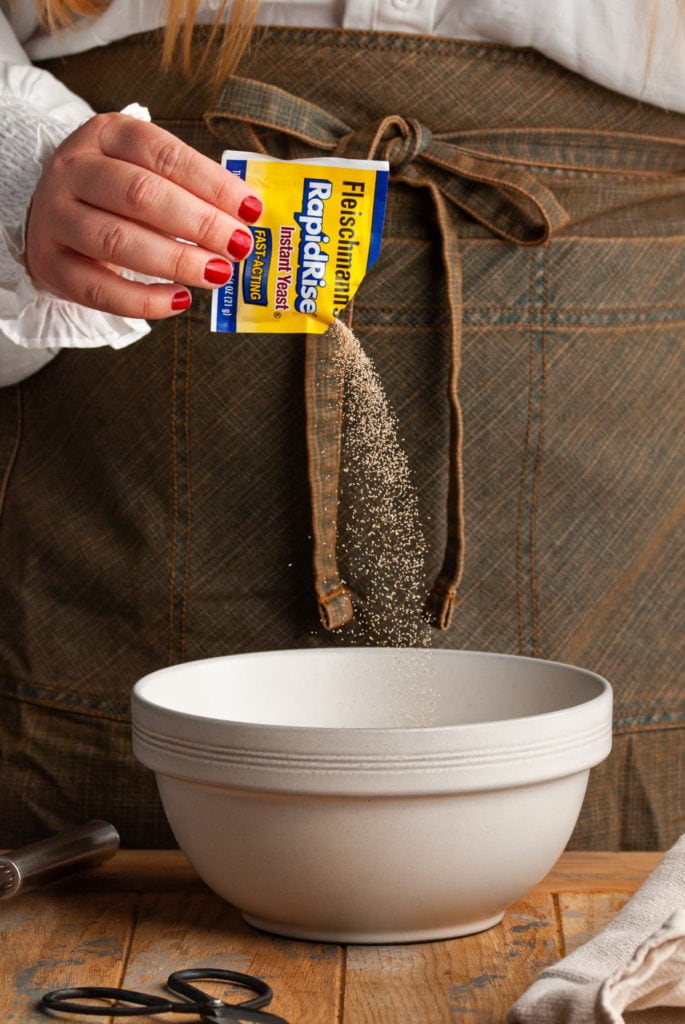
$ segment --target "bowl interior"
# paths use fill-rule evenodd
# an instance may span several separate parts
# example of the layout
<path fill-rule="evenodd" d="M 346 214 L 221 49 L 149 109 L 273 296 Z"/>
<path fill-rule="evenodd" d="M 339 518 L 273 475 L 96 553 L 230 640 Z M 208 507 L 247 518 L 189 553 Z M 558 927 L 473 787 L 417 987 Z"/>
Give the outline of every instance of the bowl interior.
<path fill-rule="evenodd" d="M 455 725 L 509 720 L 558 712 L 599 698 L 609 685 L 593 672 L 567 665 L 517 656 L 459 651 L 412 649 L 342 648 L 261 652 L 203 660 L 180 665 L 151 674 L 136 684 L 136 695 L 143 702 L 175 713 L 214 720 L 303 728 L 384 729 Z"/>

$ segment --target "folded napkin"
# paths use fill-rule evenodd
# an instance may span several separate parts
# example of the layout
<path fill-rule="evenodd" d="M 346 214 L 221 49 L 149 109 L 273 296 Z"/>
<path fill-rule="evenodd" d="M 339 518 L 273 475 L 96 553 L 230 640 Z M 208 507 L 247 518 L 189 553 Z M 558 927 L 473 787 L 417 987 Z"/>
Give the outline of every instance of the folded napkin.
<path fill-rule="evenodd" d="M 643 885 L 603 931 L 558 963 L 543 970 L 537 980 L 509 1011 L 506 1024 L 677 1024 L 685 1024 L 685 834 L 666 855 Z"/>

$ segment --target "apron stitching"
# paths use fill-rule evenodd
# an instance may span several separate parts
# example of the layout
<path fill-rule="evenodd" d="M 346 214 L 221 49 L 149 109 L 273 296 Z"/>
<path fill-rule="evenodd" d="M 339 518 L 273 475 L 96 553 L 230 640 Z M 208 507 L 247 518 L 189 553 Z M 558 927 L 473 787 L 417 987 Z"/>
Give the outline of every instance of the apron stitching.
<path fill-rule="evenodd" d="M 536 531 L 540 480 L 544 446 L 547 352 L 548 264 L 548 248 L 543 246 L 536 261 L 540 264 L 539 283 L 541 304 L 539 329 L 536 333 L 536 347 L 539 357 L 539 385 L 538 426 L 534 461 L 532 473 L 530 503 L 530 586 L 531 608 L 531 654 L 536 657 L 540 655 L 540 609 L 537 564 L 537 540 Z"/>
<path fill-rule="evenodd" d="M 376 30 L 344 30 L 347 38 L 335 38 L 333 32 L 341 30 L 282 28 L 278 30 L 284 38 L 290 37 L 296 45 L 299 39 L 306 41 L 307 35 L 318 33 L 317 50 L 346 48 L 353 50 L 379 52 L 405 52 L 410 55 L 427 52 L 447 59 L 457 57 L 466 60 L 485 58 L 489 62 L 543 67 L 550 77 L 565 78 L 573 77 L 573 73 L 560 66 L 531 48 L 516 48 L 496 43 L 469 42 L 405 33 L 380 32 Z M 268 30 L 256 30 L 262 36 L 267 36 Z"/>
<path fill-rule="evenodd" d="M 541 438 L 542 388 L 543 374 L 544 332 L 542 321 L 546 267 L 545 249 L 535 251 L 531 271 L 531 319 L 533 323 L 529 345 L 529 387 L 528 426 L 522 476 L 520 532 L 521 544 L 521 563 L 523 627 L 523 653 L 534 657 L 537 647 L 537 603 L 535 591 L 535 508 L 538 464 Z"/>
<path fill-rule="evenodd" d="M 23 422 L 22 400 L 21 385 L 17 384 L 13 390 L 16 399 L 15 436 L 14 443 L 8 455 L 7 461 L 0 486 L 0 517 L 4 509 L 9 486 L 9 482 L 16 463 L 21 441 Z"/>
<path fill-rule="evenodd" d="M 574 326 L 605 326 L 628 327 L 642 324 L 647 325 L 671 324 L 685 318 L 685 311 L 675 310 L 664 310 L 658 315 L 652 315 L 650 310 L 646 309 L 643 313 L 625 315 L 616 311 L 576 312 L 572 310 L 554 310 L 549 313 L 547 328 Z M 488 326 L 495 324 L 519 324 L 523 326 L 534 326 L 524 319 L 526 311 L 513 309 L 506 310 L 473 310 L 465 312 L 465 319 L 469 324 Z"/>
<path fill-rule="evenodd" d="M 637 313 L 624 315 L 620 312 L 611 310 L 599 311 L 595 313 L 553 310 L 548 311 L 547 331 L 572 326 L 627 328 L 639 326 L 648 326 L 653 328 L 666 327 L 685 319 L 685 310 L 660 310 L 656 316 L 657 306 L 651 312 L 648 307 L 643 314 Z M 465 324 L 474 328 L 504 325 L 516 325 L 528 328 L 534 327 L 535 323 L 529 319 L 527 310 L 514 307 L 503 307 L 490 310 L 473 308 L 464 311 L 463 318 Z M 408 323 L 414 325 L 420 322 L 416 310 L 400 311 L 389 308 L 377 307 L 373 309 L 360 307 L 358 322 L 363 326 L 368 325 L 383 326 L 383 319 L 391 315 L 398 320 L 384 325 L 390 330 L 398 324 Z M 434 322 L 436 326 L 448 326 L 449 318 L 436 315 Z"/>
<path fill-rule="evenodd" d="M 521 656 L 527 653 L 528 647 L 529 623 L 525 595 L 525 573 L 524 568 L 526 551 L 524 541 L 527 467 L 529 463 L 533 429 L 533 398 L 534 358 L 533 343 L 528 341 L 528 370 L 526 426 L 520 475 L 517 508 L 515 551 L 517 608 L 518 612 L 518 652 Z M 528 293 L 528 320 L 532 325 L 534 321 L 534 300 L 536 261 L 532 252 L 531 254 Z"/>
<path fill-rule="evenodd" d="M 174 325 L 174 350 L 172 388 L 172 420 L 173 488 L 171 562 L 169 585 L 169 638 L 168 661 L 171 666 L 183 659 L 185 619 L 185 582 L 188 521 L 187 421 L 186 413 L 188 397 L 187 390 L 187 325 L 184 338 L 180 333 L 180 326 L 177 321 Z"/>
<path fill-rule="evenodd" d="M 182 335 L 179 325 L 177 352 L 178 352 L 175 397 L 175 413 L 174 417 L 175 435 L 174 440 L 177 471 L 176 479 L 177 493 L 175 533 L 176 540 L 174 553 L 175 557 L 173 569 L 173 637 L 172 656 L 174 663 L 183 660 L 184 644 L 185 609 L 186 599 L 184 583 L 187 555 L 188 525 L 188 456 L 186 440 L 186 407 L 188 399 L 188 348 L 185 334 Z"/>
<path fill-rule="evenodd" d="M 187 616 L 188 610 L 189 558 L 192 515 L 192 489 L 190 427 L 190 392 L 192 323 L 190 317 L 186 315 L 185 348 L 185 370 L 183 414 L 184 471 L 185 523 L 181 567 L 179 625 L 179 655 L 181 661 L 185 661 L 187 656 Z"/>
<path fill-rule="evenodd" d="M 676 709 L 675 711 L 661 710 L 646 714 L 640 714 L 616 718 L 613 729 L 614 735 L 619 735 L 634 732 L 652 731 L 652 732 L 681 729 L 685 723 L 685 712 Z"/>
<path fill-rule="evenodd" d="M 178 502 L 176 457 L 175 442 L 176 375 L 177 345 L 177 318 L 173 325 L 173 355 L 172 362 L 170 423 L 171 437 L 172 504 L 170 554 L 168 596 L 168 629 L 167 664 L 173 664 L 173 567 L 175 563 L 176 533 L 176 513 Z"/>

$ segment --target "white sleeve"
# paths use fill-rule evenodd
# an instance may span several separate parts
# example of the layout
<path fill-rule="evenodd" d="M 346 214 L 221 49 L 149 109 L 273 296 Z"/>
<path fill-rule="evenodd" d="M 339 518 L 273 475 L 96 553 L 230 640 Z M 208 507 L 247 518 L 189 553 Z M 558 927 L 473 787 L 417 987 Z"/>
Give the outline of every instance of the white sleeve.
<path fill-rule="evenodd" d="M 26 212 L 43 167 L 61 141 L 93 114 L 92 109 L 50 74 L 22 61 L 23 52 L 19 44 L 8 53 L 6 36 L 3 50 L 12 60 L 0 60 L 0 137 L 3 141 L 0 163 L 0 386 L 20 380 L 41 368 L 61 347 L 123 347 L 147 334 L 150 328 L 144 320 L 114 316 L 62 300 L 43 289 L 35 287 L 27 273 L 23 261 Z M 13 34 L 4 16 L 0 12 L 0 32 Z"/>
<path fill-rule="evenodd" d="M 660 0 L 648 3 L 643 0 L 480 0 L 463 6 L 463 23 L 468 31 L 495 42 L 536 49 L 558 63 L 606 87 L 628 96 L 672 110 L 685 112 L 685 18 L 679 0 Z M 450 31 L 452 5 L 448 5 L 448 14 L 439 26 L 442 31 Z"/>
<path fill-rule="evenodd" d="M 18 383 L 35 373 L 52 360 L 59 350 L 55 348 L 28 349 L 15 344 L 0 329 L 0 388 Z"/>

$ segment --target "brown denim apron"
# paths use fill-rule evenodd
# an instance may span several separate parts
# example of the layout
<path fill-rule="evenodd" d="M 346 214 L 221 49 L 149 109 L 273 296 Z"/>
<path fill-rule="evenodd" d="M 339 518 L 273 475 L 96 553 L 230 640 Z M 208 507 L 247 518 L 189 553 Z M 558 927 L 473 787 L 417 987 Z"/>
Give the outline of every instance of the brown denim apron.
<path fill-rule="evenodd" d="M 133 100 L 149 104 L 154 120 L 215 159 L 224 148 L 262 149 L 283 157 L 313 154 L 378 155 L 391 160 L 393 179 L 381 256 L 354 301 L 353 324 L 383 381 L 407 448 L 429 544 L 436 645 L 523 653 L 585 665 L 606 675 L 616 688 L 616 742 L 610 759 L 595 771 L 573 844 L 598 848 L 664 847 L 684 828 L 682 639 L 683 457 L 682 341 L 685 318 L 685 117 L 640 104 L 587 82 L 529 51 L 405 35 L 272 28 L 259 34 L 235 77 L 217 92 L 158 71 L 159 35 L 150 33 L 47 65 L 97 110 L 119 109 Z M 337 474 L 339 405 L 327 342 L 296 336 L 224 336 L 208 332 L 208 295 L 198 292 L 187 315 L 157 324 L 148 338 L 125 350 L 65 351 L 39 374 L 0 393 L 0 731 L 3 841 L 11 844 L 92 815 L 112 819 L 129 845 L 170 844 L 149 773 L 132 762 L 127 701 L 136 678 L 167 663 L 246 650 L 345 643 L 350 606 L 336 554 L 335 519 L 322 513 L 324 503 L 347 513 Z"/>

